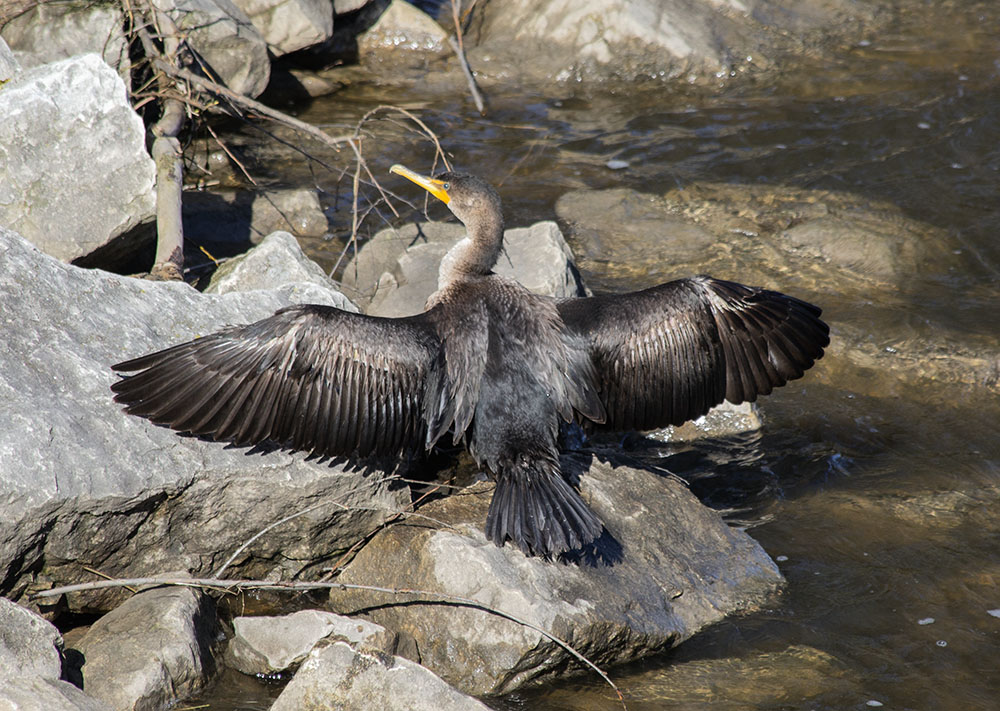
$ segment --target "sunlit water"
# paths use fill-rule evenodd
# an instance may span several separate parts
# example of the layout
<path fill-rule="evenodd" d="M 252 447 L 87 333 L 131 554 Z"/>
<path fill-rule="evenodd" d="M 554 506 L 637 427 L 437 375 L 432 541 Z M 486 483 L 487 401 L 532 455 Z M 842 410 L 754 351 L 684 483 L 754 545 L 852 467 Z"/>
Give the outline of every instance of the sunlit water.
<path fill-rule="evenodd" d="M 747 529 L 778 562 L 789 583 L 772 609 L 718 624 L 665 656 L 611 672 L 634 709 L 1000 709 L 1000 409 L 996 389 L 939 383 L 914 387 L 890 370 L 869 375 L 870 387 L 839 386 L 836 378 L 822 378 L 822 361 L 813 373 L 763 401 L 766 425 L 761 435 L 680 450 L 641 449 L 642 456 L 661 457 L 707 502 Z M 655 193 L 702 180 L 841 190 L 879 198 L 901 207 L 909 216 L 943 228 L 963 267 L 915 274 L 902 302 L 882 307 L 854 294 L 826 294 L 820 299 L 837 332 L 838 320 L 857 323 L 877 340 L 884 328 L 933 343 L 944 332 L 951 341 L 1000 353 L 1000 51 L 1000 12 L 990 4 L 958 1 L 932 13 L 902 13 L 893 31 L 846 50 L 839 62 L 770 86 L 707 93 L 652 86 L 588 91 L 564 84 L 530 95 L 492 87 L 487 119 L 476 116 L 457 78 L 453 92 L 355 86 L 301 110 L 300 117 L 338 133 L 378 104 L 393 103 L 415 111 L 440 136 L 456 167 L 478 173 L 500 187 L 510 227 L 553 218 L 555 199 L 572 188 L 629 187 Z M 272 155 L 261 145 L 257 164 L 275 184 L 321 186 L 338 226 L 332 240 L 308 243 L 311 255 L 329 268 L 336 263 L 349 229 L 350 183 L 288 154 Z M 615 709 L 621 706 L 599 679 L 584 678 L 490 702 L 503 709 Z M 365 159 L 380 178 L 394 161 L 427 171 L 434 151 L 397 124 L 371 123 Z M 593 288 L 619 291 L 672 277 L 668 255 L 652 249 L 634 284 L 592 267 L 584 276 Z M 371 211 L 363 225 L 376 230 L 393 217 L 384 204 Z M 267 705 L 248 692 L 245 703 L 228 698 L 221 706 L 258 709 Z M 348 156 L 329 156 L 339 169 L 354 169 Z M 443 219 L 446 210 L 431 204 L 430 215 Z M 612 159 L 628 165 L 615 171 L 606 166 Z M 374 190 L 366 189 L 360 201 L 373 200 Z"/>

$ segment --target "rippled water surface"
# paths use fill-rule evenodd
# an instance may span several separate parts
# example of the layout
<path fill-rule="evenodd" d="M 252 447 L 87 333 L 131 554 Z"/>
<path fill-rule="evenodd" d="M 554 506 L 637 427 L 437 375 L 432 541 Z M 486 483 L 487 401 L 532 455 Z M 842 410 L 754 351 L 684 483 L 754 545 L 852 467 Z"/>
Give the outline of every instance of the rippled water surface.
<path fill-rule="evenodd" d="M 457 167 L 479 173 L 500 187 L 510 227 L 553 218 L 555 199 L 572 188 L 629 187 L 654 193 L 704 180 L 839 190 L 882 199 L 943 230 L 958 263 L 914 274 L 898 300 L 835 292 L 804 294 L 824 306 L 835 333 L 852 326 L 892 352 L 911 343 L 952 343 L 982 357 L 979 385 L 913 379 L 889 365 L 843 376 L 846 365 L 824 360 L 806 377 L 763 401 L 766 425 L 761 435 L 679 451 L 648 451 L 688 478 L 701 498 L 744 524 L 778 562 L 788 581 L 787 591 L 770 610 L 718 624 L 664 657 L 611 672 L 633 709 L 1000 709 L 1000 409 L 997 386 L 1000 315 L 1000 12 L 992 3 L 952 2 L 902 12 L 889 31 L 843 51 L 842 60 L 769 85 L 708 93 L 649 86 L 587 91 L 565 84 L 532 95 L 493 86 L 486 119 L 475 114 L 461 86 L 403 90 L 359 84 L 301 110 L 300 117 L 338 132 L 379 104 L 394 103 L 414 111 L 439 135 Z M 334 187 L 335 177 L 284 153 L 269 160 L 263 147 L 259 157 L 274 182 L 287 185 L 321 185 L 340 224 L 334 240 L 310 243 L 311 255 L 332 268 L 349 231 L 350 179 Z M 599 679 L 584 678 L 490 703 L 505 709 L 619 709 L 621 705 Z M 402 124 L 372 122 L 365 158 L 380 177 L 394 161 L 428 171 L 433 152 L 429 144 L 415 144 Z M 647 261 L 630 266 L 634 279 L 591 261 L 584 276 L 594 289 L 621 290 L 671 278 L 670 257 L 651 242 Z M 365 222 L 376 229 L 392 214 L 381 204 Z M 354 169 L 347 157 L 330 156 L 341 168 Z M 442 206 L 430 205 L 430 215 L 444 218 Z M 609 169 L 610 160 L 625 161 L 627 168 Z M 413 194 L 387 178 L 384 186 Z"/>

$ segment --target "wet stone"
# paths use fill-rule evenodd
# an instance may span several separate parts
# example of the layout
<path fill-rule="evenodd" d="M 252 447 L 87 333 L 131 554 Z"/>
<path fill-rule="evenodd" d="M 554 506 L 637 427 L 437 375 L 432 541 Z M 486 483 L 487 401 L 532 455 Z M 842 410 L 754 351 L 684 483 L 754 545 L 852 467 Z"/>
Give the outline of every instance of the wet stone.
<path fill-rule="evenodd" d="M 294 678 L 271 707 L 271 711 L 367 711 L 375 708 L 390 711 L 487 711 L 488 707 L 451 687 L 429 670 L 407 659 L 373 651 L 358 651 L 345 642 L 338 642 L 315 649 L 302 665 Z"/>
<path fill-rule="evenodd" d="M 234 633 L 226 653 L 226 663 L 246 674 L 265 675 L 295 670 L 316 646 L 323 641 L 344 641 L 355 647 L 391 654 L 396 650 L 396 635 L 366 620 L 352 619 L 326 611 L 314 610 L 304 610 L 285 616 L 238 617 L 233 620 Z"/>

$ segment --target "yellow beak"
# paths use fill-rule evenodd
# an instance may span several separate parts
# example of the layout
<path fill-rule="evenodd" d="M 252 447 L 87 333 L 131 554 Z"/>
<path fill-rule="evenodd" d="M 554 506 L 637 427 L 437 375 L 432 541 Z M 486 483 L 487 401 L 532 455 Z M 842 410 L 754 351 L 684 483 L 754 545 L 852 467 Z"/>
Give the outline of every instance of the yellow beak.
<path fill-rule="evenodd" d="M 426 190 L 434 196 L 446 204 L 450 203 L 450 197 L 445 187 L 447 184 L 442 181 L 421 175 L 399 164 L 394 164 L 388 172 L 398 174 L 410 180 Z"/>

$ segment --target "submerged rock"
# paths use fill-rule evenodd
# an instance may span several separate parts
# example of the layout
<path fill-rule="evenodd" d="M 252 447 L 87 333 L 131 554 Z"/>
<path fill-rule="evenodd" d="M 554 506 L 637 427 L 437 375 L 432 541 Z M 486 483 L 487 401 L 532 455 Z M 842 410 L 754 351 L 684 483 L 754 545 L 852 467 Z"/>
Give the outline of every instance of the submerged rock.
<path fill-rule="evenodd" d="M 110 709 L 155 711 L 167 708 L 201 690 L 217 668 L 213 653 L 218 633 L 214 603 L 208 595 L 198 589 L 174 586 L 141 591 L 95 622 L 75 647 L 84 661 L 81 669 L 83 689 Z"/>
<path fill-rule="evenodd" d="M 67 262 L 85 256 L 155 215 L 154 164 L 145 149 L 145 131 L 141 120 L 130 107 L 122 80 L 97 54 L 86 54 L 21 72 L 0 90 L 0 224 L 21 234 L 49 254 Z"/>
<path fill-rule="evenodd" d="M 397 636 L 380 626 L 364 620 L 352 619 L 326 611 L 316 610 L 304 610 L 285 616 L 238 617 L 233 620 L 234 634 L 226 651 L 226 659 L 230 666 L 246 674 L 267 675 L 295 670 L 318 644 L 344 640 L 353 647 L 392 655 L 396 650 Z"/>
<path fill-rule="evenodd" d="M 204 296 L 184 283 L 157 283 L 72 267 L 40 253 L 12 231 L 0 229 L 0 328 L 5 336 L 0 362 L 0 470 L 0 592 L 17 599 L 28 589 L 92 579 L 80 565 L 94 565 L 110 576 L 140 576 L 174 569 L 207 576 L 257 532 L 288 515 L 309 510 L 266 533 L 236 559 L 229 574 L 255 577 L 294 578 L 313 564 L 352 546 L 410 500 L 384 473 L 363 473 L 279 449 L 238 448 L 179 434 L 126 414 L 112 401 L 110 364 L 212 332 L 225 325 L 252 322 L 294 302 L 336 304 L 334 292 L 310 282 L 274 289 Z M 70 608 L 109 610 L 122 593 L 92 593 L 69 596 Z"/>
<path fill-rule="evenodd" d="M 390 711 L 486 711 L 489 707 L 451 687 L 427 669 L 407 659 L 373 651 L 357 650 L 345 642 L 337 642 L 313 651 L 293 679 L 271 707 L 271 711 L 367 711 L 372 708 Z"/>
<path fill-rule="evenodd" d="M 570 238 L 584 271 L 597 271 L 603 280 L 630 279 L 637 268 L 653 283 L 695 273 L 707 273 L 782 290 L 799 289 L 828 293 L 869 293 L 873 288 L 888 289 L 906 288 L 915 275 L 956 263 L 949 237 L 942 231 L 906 217 L 900 209 L 886 203 L 845 193 L 778 186 L 699 183 L 660 196 L 624 189 L 571 191 L 557 200 L 556 213 L 570 226 Z M 607 268 L 608 262 L 624 264 L 620 274 Z M 617 238 L 623 229 L 628 237 L 623 248 Z"/>
<path fill-rule="evenodd" d="M 568 564 L 527 557 L 509 545 L 498 549 L 481 531 L 493 486 L 482 484 L 420 508 L 416 517 L 380 532 L 343 571 L 341 582 L 434 592 L 467 598 L 511 614 L 561 638 L 601 665 L 625 662 L 668 649 L 730 613 L 760 606 L 782 583 L 782 577 L 766 553 L 749 536 L 726 525 L 718 514 L 706 508 L 675 478 L 623 465 L 564 456 L 563 470 L 579 474 L 582 495 L 607 526 L 595 549 Z M 462 691 L 476 695 L 506 693 L 530 681 L 577 667 L 563 648 L 536 630 L 485 610 L 448 603 L 432 597 L 349 590 L 331 592 L 331 607 L 347 614 L 362 614 L 414 641 L 415 650 L 407 653 Z"/>

